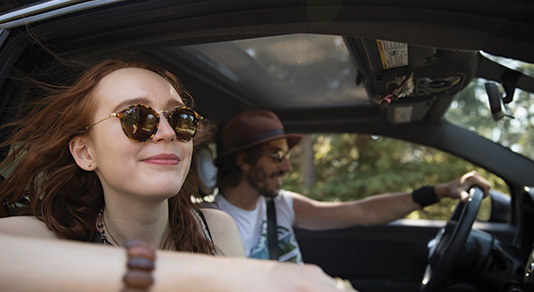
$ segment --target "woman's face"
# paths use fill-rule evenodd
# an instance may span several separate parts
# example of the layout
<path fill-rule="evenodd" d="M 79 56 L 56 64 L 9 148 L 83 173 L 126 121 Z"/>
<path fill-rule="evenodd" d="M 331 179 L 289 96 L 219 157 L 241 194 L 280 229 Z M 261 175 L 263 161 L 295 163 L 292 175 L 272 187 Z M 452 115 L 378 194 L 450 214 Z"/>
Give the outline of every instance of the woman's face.
<path fill-rule="evenodd" d="M 130 139 L 123 133 L 119 118 L 112 117 L 92 127 L 88 148 L 93 161 L 91 165 L 100 179 L 107 200 L 111 194 L 128 197 L 135 196 L 143 199 L 158 200 L 165 199 L 176 195 L 182 186 L 190 168 L 192 152 L 192 142 L 181 142 L 176 139 L 175 133 L 164 116 L 160 115 L 159 127 L 153 138 L 145 142 L 137 142 Z M 182 99 L 170 84 L 158 74 L 148 70 L 136 68 L 127 68 L 118 70 L 108 75 L 101 80 L 95 91 L 96 111 L 93 117 L 93 123 L 134 104 L 144 104 L 153 108 L 157 111 L 170 110 L 178 106 L 183 106 Z"/>

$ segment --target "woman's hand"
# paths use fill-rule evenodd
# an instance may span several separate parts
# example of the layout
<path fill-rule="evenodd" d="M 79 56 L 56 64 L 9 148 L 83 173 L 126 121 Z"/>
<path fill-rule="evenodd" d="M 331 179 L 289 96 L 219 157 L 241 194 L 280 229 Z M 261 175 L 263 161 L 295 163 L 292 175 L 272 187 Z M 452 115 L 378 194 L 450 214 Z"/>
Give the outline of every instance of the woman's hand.
<path fill-rule="evenodd" d="M 300 291 L 315 292 L 357 291 L 352 286 L 348 280 L 343 280 L 339 278 L 333 278 L 329 276 L 318 266 L 309 264 L 301 265 L 290 263 L 282 263 L 273 261 L 257 260 L 249 260 L 251 265 L 259 264 L 256 268 L 250 267 L 249 273 L 245 272 L 242 277 L 236 276 L 242 280 L 247 279 L 251 284 L 244 284 L 238 280 L 235 281 L 236 287 L 231 291 L 239 291 L 248 292 L 252 291 L 267 292 L 275 291 L 286 292 Z"/>

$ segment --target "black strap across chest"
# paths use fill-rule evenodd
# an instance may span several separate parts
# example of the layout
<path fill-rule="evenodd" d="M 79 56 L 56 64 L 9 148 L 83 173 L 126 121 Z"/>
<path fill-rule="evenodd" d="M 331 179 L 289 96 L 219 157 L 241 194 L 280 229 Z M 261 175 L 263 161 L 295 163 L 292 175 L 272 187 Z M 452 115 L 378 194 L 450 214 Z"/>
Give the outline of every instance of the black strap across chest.
<path fill-rule="evenodd" d="M 278 245 L 277 230 L 276 212 L 274 203 L 274 199 L 270 198 L 266 198 L 267 208 L 267 235 L 269 251 L 269 258 L 273 260 L 278 260 L 281 254 L 281 252 Z"/>

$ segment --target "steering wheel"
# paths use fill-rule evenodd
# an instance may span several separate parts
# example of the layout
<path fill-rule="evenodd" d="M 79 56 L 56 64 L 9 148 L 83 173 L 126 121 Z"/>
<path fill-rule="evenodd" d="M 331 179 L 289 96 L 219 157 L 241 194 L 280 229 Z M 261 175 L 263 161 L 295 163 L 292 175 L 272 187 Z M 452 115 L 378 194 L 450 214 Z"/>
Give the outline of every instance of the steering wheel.
<path fill-rule="evenodd" d="M 426 267 L 423 279 L 421 284 L 420 291 L 425 292 L 437 291 L 441 288 L 454 266 L 460 253 L 466 242 L 479 209 L 483 196 L 483 191 L 478 187 L 474 186 L 470 190 L 469 198 L 465 203 L 460 201 L 456 207 L 451 217 L 447 222 L 445 226 L 440 229 L 434 239 L 429 242 L 429 253 Z"/>

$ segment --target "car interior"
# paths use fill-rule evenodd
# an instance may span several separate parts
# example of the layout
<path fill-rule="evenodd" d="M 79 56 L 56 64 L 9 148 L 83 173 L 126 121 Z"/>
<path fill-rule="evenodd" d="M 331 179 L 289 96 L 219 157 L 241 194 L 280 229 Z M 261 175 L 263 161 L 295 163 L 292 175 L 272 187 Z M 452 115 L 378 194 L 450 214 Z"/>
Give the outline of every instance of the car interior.
<path fill-rule="evenodd" d="M 485 87 L 480 93 L 489 112 L 490 122 L 504 132 L 503 120 L 512 121 L 511 105 L 521 103 L 531 124 L 521 129 L 519 136 L 534 138 L 534 73 L 501 63 L 498 58 L 507 58 L 534 68 L 533 3 L 525 0 L 459 1 L 386 0 L 382 1 L 296 1 L 245 1 L 95 0 L 91 1 L 4 1 L 0 6 L 0 119 L 2 125 L 14 117 L 21 104 L 39 95 L 39 90 L 28 85 L 29 79 L 55 84 L 67 84 L 85 67 L 103 58 L 132 56 L 149 59 L 176 74 L 195 99 L 195 109 L 219 127 L 236 114 L 249 109 L 269 109 L 279 116 L 287 131 L 305 134 L 322 133 L 354 133 L 390 137 L 434 148 L 459 157 L 498 176 L 508 187 L 507 193 L 491 192 L 491 214 L 486 222 L 475 220 L 482 200 L 480 189 L 474 188 L 469 203 L 459 203 L 447 221 L 402 219 L 386 225 L 323 231 L 296 230 L 305 262 L 317 264 L 330 275 L 349 279 L 358 291 L 534 291 L 534 231 L 534 144 L 520 152 L 478 134 L 477 129 L 460 126 L 446 117 L 459 95 L 475 80 L 481 80 Z M 208 196 L 215 191 L 213 158 L 217 151 L 197 152 L 198 173 L 203 180 L 201 191 Z M 220 136 L 218 132 L 211 146 L 220 147 Z M 523 92 L 526 99 L 518 100 L 518 91 Z M 4 139 L 9 131 L 1 130 L 0 137 Z M 10 149 L 1 149 L 4 157 Z"/>

